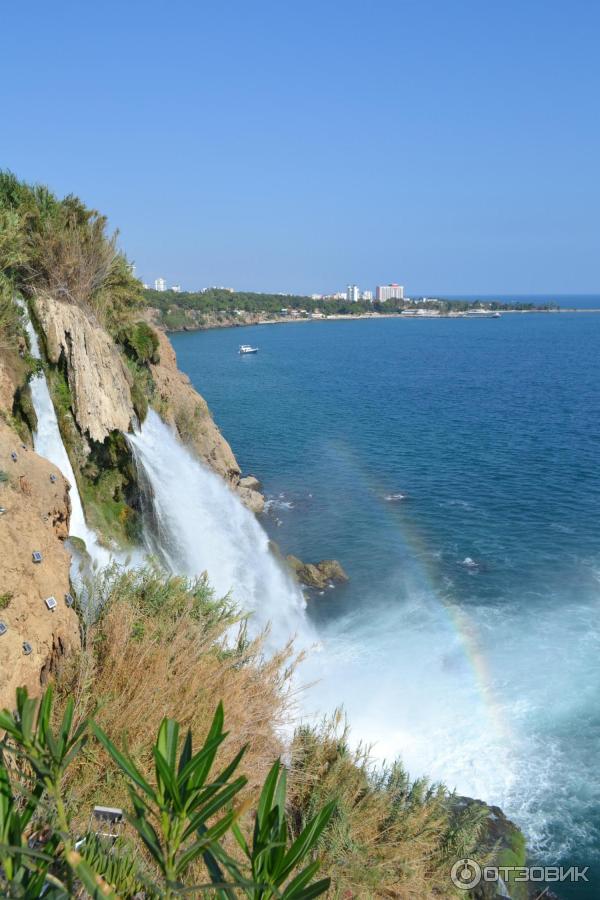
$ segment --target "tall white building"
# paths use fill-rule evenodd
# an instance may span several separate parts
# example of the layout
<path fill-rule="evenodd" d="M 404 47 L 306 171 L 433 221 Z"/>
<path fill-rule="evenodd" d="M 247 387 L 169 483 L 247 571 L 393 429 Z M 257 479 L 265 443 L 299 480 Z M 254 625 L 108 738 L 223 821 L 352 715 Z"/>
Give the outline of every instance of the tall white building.
<path fill-rule="evenodd" d="M 370 290 L 366 290 L 362 292 L 362 299 L 363 301 L 372 302 L 373 300 L 373 292 Z"/>
<path fill-rule="evenodd" d="M 180 293 L 181 291 L 181 287 L 179 284 L 175 284 L 171 286 L 171 291 L 175 293 Z"/>
<path fill-rule="evenodd" d="M 347 287 L 346 299 L 351 302 L 358 302 L 360 299 L 360 288 L 356 285 L 352 284 Z"/>
<path fill-rule="evenodd" d="M 158 292 L 163 292 L 167 290 L 166 280 L 163 278 L 157 278 L 154 283 L 154 289 Z"/>
<path fill-rule="evenodd" d="M 376 289 L 376 299 L 379 301 L 385 301 L 391 299 L 397 299 L 404 300 L 404 287 L 396 283 L 392 283 L 387 285 L 378 285 Z"/>

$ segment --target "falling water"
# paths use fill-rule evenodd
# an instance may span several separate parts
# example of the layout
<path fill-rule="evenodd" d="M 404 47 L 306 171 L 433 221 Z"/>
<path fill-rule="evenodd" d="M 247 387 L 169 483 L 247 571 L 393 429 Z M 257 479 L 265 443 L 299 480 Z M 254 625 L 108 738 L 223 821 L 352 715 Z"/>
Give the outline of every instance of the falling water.
<path fill-rule="evenodd" d="M 221 596 L 229 593 L 242 609 L 252 612 L 251 627 L 256 631 L 270 624 L 270 642 L 279 648 L 294 634 L 302 647 L 317 641 L 304 614 L 304 600 L 300 590 L 273 554 L 268 537 L 255 518 L 242 504 L 221 478 L 201 463 L 180 443 L 173 432 L 151 409 L 140 432 L 128 437 L 148 499 L 145 521 L 147 548 L 161 559 L 170 571 L 193 576 L 207 572 L 212 585 Z"/>
<path fill-rule="evenodd" d="M 93 562 L 99 566 L 107 565 L 110 560 L 110 553 L 99 544 L 96 536 L 86 523 L 82 504 L 73 470 L 61 436 L 53 404 L 50 395 L 45 375 L 42 373 L 31 380 L 30 385 L 33 403 L 37 419 L 37 428 L 33 436 L 34 446 L 37 453 L 52 462 L 61 472 L 70 484 L 71 515 L 70 520 L 70 535 L 83 540 Z M 27 315 L 26 326 L 32 356 L 37 359 L 41 359 L 39 344 L 36 332 Z"/>

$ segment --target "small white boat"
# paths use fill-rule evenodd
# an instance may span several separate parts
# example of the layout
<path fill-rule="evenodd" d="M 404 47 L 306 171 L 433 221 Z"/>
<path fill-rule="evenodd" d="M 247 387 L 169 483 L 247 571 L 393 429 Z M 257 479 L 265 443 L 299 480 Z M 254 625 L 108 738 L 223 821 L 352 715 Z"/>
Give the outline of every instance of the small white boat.
<path fill-rule="evenodd" d="M 258 352 L 258 347 L 253 347 L 249 345 L 240 345 L 239 350 L 239 354 L 254 354 Z"/>
<path fill-rule="evenodd" d="M 465 317 L 476 318 L 501 318 L 501 313 L 497 311 L 481 309 L 473 309 L 465 312 Z"/>

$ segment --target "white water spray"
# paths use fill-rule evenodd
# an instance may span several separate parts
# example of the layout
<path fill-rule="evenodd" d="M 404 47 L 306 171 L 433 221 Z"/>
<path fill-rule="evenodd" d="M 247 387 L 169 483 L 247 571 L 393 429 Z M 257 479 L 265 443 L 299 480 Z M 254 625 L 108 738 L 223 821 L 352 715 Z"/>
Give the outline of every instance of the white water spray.
<path fill-rule="evenodd" d="M 255 518 L 219 477 L 190 453 L 152 409 L 148 415 L 139 433 L 127 436 L 134 453 L 142 484 L 145 480 L 149 501 L 145 521 L 147 546 L 172 572 L 193 576 L 207 572 L 212 585 L 221 596 L 229 592 L 242 609 L 252 613 L 251 628 L 255 632 L 270 624 L 270 644 L 280 649 L 291 636 L 296 636 L 301 647 L 308 647 L 316 638 L 304 613 L 304 600 L 300 590 L 271 551 L 268 537 Z"/>
<path fill-rule="evenodd" d="M 73 469 L 61 436 L 53 404 L 50 396 L 45 374 L 32 377 L 30 384 L 32 399 L 37 419 L 37 428 L 33 436 L 34 448 L 37 453 L 52 462 L 61 472 L 70 484 L 71 517 L 69 533 L 85 542 L 87 550 L 93 562 L 99 566 L 106 566 L 110 560 L 110 553 L 99 544 L 96 535 L 87 525 Z M 27 314 L 26 326 L 32 356 L 37 359 L 41 359 L 38 337 Z"/>

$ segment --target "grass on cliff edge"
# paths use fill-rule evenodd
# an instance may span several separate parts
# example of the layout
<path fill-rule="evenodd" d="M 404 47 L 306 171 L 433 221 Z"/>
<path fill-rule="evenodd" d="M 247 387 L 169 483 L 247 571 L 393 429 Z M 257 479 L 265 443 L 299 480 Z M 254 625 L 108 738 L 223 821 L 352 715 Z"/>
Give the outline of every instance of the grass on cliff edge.
<path fill-rule="evenodd" d="M 289 764 L 288 795 L 293 834 L 298 834 L 315 810 L 334 798 L 339 808 L 317 849 L 323 859 L 322 874 L 333 877 L 329 897 L 342 898 L 455 896 L 448 874 L 457 857 L 473 855 L 483 860 L 488 852 L 481 834 L 486 811 L 470 807 L 456 816 L 444 787 L 411 780 L 399 763 L 382 769 L 373 768 L 367 747 L 351 750 L 342 716 L 336 715 L 315 727 L 299 726 L 287 751 L 282 742 L 283 729 L 295 720 L 297 692 L 292 677 L 296 666 L 291 645 L 273 658 L 265 658 L 261 640 L 248 641 L 243 622 L 229 600 L 216 597 L 205 577 L 192 582 L 148 568 L 128 573 L 115 569 L 99 576 L 93 588 L 92 607 L 101 609 L 93 621 L 84 622 L 84 648 L 79 656 L 68 661 L 56 677 L 59 696 L 76 698 L 76 716 L 81 720 L 95 710 L 95 719 L 115 742 L 125 745 L 149 778 L 153 769 L 151 746 L 163 715 L 173 717 L 200 736 L 206 733 L 217 702 L 223 699 L 229 736 L 221 751 L 228 757 L 246 743 L 245 772 L 249 777 L 245 798 L 254 801 L 273 761 L 283 753 Z M 92 805 L 129 806 L 125 784 L 114 764 L 98 745 L 89 744 L 75 762 L 65 789 L 79 826 L 86 827 Z M 244 829 L 251 832 L 252 821 L 244 821 Z"/>

